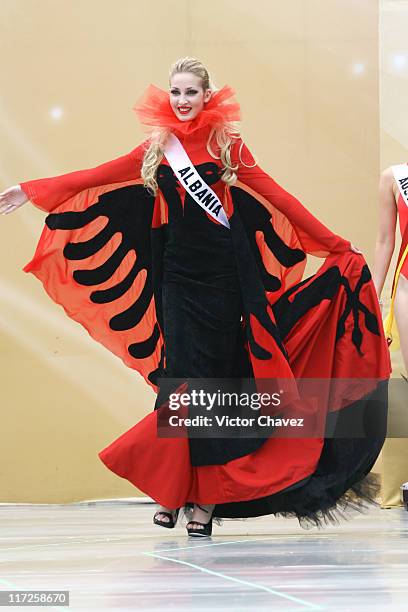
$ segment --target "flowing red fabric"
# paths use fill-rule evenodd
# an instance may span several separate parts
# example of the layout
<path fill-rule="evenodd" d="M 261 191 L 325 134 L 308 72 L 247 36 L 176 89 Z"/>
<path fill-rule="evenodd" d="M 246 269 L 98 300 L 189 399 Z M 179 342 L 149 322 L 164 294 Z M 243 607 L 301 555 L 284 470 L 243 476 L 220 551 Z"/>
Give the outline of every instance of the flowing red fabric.
<path fill-rule="evenodd" d="M 208 125 L 216 126 L 226 122 L 240 121 L 240 106 L 238 102 L 229 100 L 236 94 L 230 86 L 226 85 L 219 90 L 212 94 L 210 99 L 205 105 L 202 111 L 193 119 L 182 121 L 177 118 L 169 102 L 169 94 L 155 85 L 151 84 L 143 95 L 141 99 L 133 108 L 142 124 L 147 126 L 168 128 L 180 134 L 188 135 L 197 130 Z"/>

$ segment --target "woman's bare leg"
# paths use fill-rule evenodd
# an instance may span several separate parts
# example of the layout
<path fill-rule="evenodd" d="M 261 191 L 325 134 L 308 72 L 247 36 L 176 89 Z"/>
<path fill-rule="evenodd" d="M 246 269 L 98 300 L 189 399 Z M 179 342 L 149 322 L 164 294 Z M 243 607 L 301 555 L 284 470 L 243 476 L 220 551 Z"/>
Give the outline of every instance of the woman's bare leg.
<path fill-rule="evenodd" d="M 193 512 L 192 521 L 197 521 L 204 524 L 208 523 L 212 515 L 213 510 L 215 506 L 214 504 L 205 505 L 201 504 L 194 504 L 194 508 Z M 200 530 L 202 528 L 198 526 L 194 526 L 194 529 Z M 190 521 L 186 527 L 191 527 Z"/>
<path fill-rule="evenodd" d="M 405 367 L 406 372 L 408 375 L 408 280 L 401 273 L 398 280 L 398 283 L 394 305 L 394 312 L 399 334 L 401 351 Z"/>

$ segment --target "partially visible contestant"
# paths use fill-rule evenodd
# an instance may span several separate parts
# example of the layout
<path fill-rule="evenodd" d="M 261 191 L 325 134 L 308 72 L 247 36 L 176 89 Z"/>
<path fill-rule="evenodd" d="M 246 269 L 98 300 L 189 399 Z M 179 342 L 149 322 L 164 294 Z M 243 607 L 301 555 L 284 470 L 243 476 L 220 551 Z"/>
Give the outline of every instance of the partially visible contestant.
<path fill-rule="evenodd" d="M 408 164 L 404 163 L 387 168 L 381 175 L 379 190 L 379 203 L 380 207 L 379 226 L 375 250 L 375 257 L 373 271 L 373 279 L 379 298 L 381 295 L 395 246 L 396 227 L 398 218 L 401 237 L 401 244 L 393 277 L 391 297 L 391 308 L 385 320 L 385 328 L 387 340 L 392 349 L 401 348 L 402 355 L 407 375 L 408 375 Z M 402 375 L 408 383 L 407 376 Z"/>
<path fill-rule="evenodd" d="M 140 121 L 151 129 L 148 139 L 126 155 L 91 169 L 25 182 L 0 194 L 0 210 L 7 214 L 29 199 L 49 215 L 33 258 L 23 269 L 39 278 L 51 298 L 64 307 L 66 313 L 86 328 L 91 336 L 140 373 L 157 394 L 155 409 L 98 454 L 108 469 L 125 478 L 161 505 L 153 520 L 162 527 L 174 527 L 180 508 L 193 519 L 187 526 L 190 536 L 210 535 L 213 518 L 240 518 L 267 515 L 296 516 L 303 525 L 323 525 L 348 507 L 359 508 L 376 496 L 370 471 L 383 445 L 390 363 L 376 291 L 363 255 L 348 241 L 327 228 L 258 166 L 239 133 L 239 106 L 230 87 L 214 88 L 205 67 L 194 58 L 182 58 L 171 67 L 168 92 L 151 85 L 136 109 Z M 309 423 L 325 426 L 289 437 L 283 425 L 262 436 L 262 426 L 250 437 L 243 428 L 233 437 L 160 437 L 156 427 L 168 400 L 172 380 L 177 379 L 248 379 L 251 385 L 263 379 L 289 381 L 296 389 L 299 379 L 317 381 L 312 403 L 300 402 Z M 308 254 L 324 259 L 317 273 L 303 279 Z M 273 134 L 266 134 L 271 146 L 276 146 Z"/>

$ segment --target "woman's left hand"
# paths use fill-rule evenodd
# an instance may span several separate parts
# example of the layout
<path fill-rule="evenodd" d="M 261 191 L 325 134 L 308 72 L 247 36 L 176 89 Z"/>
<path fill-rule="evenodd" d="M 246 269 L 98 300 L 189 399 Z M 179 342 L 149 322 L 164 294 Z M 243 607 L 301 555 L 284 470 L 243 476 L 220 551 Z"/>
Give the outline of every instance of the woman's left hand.
<path fill-rule="evenodd" d="M 353 252 L 360 254 L 362 254 L 362 250 L 361 252 L 357 247 L 355 247 L 352 243 L 350 247 Z"/>

